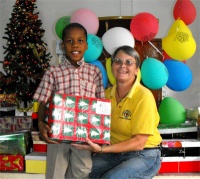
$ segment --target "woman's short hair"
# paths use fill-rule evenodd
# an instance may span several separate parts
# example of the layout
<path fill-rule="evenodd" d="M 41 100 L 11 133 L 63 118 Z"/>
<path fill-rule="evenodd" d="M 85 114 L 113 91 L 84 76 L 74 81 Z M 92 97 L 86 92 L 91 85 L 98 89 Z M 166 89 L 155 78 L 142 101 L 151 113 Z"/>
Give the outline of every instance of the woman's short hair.
<path fill-rule="evenodd" d="M 114 52 L 111 57 L 112 62 L 113 60 L 119 51 L 122 51 L 126 54 L 132 57 L 136 60 L 136 66 L 139 67 L 140 65 L 140 57 L 137 51 L 132 47 L 126 45 L 122 46 L 121 46 L 117 48 Z"/>

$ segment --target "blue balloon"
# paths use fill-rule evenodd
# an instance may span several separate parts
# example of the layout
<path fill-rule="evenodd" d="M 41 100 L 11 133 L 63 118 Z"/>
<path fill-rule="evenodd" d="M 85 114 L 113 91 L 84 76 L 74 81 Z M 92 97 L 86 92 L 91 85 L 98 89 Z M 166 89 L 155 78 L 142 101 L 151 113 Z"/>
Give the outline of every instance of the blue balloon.
<path fill-rule="evenodd" d="M 94 65 L 98 67 L 99 67 L 100 70 L 102 74 L 102 76 L 104 88 L 106 88 L 108 84 L 108 78 L 106 70 L 102 63 L 98 60 L 93 61 L 89 62 L 89 63 Z"/>
<path fill-rule="evenodd" d="M 151 89 L 156 90 L 161 88 L 166 85 L 168 78 L 168 73 L 167 69 L 164 64 L 160 61 L 154 58 L 146 58 L 143 62 L 141 68 L 141 77 L 142 81 L 146 87 L 150 88 Z"/>
<path fill-rule="evenodd" d="M 90 62 L 98 59 L 99 58 L 103 51 L 103 44 L 100 38 L 97 36 L 93 34 L 88 34 L 87 40 L 88 44 L 88 49 L 85 51 L 84 56 L 84 61 L 86 62 Z"/>
<path fill-rule="evenodd" d="M 166 86 L 172 90 L 177 91 L 183 91 L 187 89 L 191 85 L 192 81 L 192 73 L 190 69 L 187 65 L 180 61 L 176 60 L 165 60 L 164 63 L 168 70 L 169 76 L 168 80 L 166 84 Z"/>

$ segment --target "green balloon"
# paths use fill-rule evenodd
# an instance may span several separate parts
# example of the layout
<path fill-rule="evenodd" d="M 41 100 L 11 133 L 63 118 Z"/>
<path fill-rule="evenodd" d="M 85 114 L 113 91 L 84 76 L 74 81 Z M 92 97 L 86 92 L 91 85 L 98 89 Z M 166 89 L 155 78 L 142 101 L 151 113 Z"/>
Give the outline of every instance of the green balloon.
<path fill-rule="evenodd" d="M 58 37 L 62 40 L 62 33 L 64 28 L 70 23 L 70 18 L 72 17 L 68 16 L 64 16 L 60 18 L 57 22 L 55 26 L 55 30 Z"/>
<path fill-rule="evenodd" d="M 159 107 L 160 123 L 163 124 L 176 124 L 185 123 L 186 117 L 186 111 L 185 109 L 180 102 L 175 99 L 171 97 L 165 97 L 161 102 L 161 103 Z"/>

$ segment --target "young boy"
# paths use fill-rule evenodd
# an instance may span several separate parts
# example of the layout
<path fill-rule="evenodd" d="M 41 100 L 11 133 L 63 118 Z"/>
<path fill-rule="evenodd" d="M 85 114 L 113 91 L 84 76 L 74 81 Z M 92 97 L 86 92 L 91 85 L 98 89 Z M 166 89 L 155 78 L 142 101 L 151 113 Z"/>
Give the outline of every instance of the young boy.
<path fill-rule="evenodd" d="M 62 38 L 63 42 L 62 46 L 65 51 L 66 55 L 66 60 L 62 64 L 55 66 L 51 66 L 45 73 L 42 80 L 35 93 L 33 99 L 40 102 L 38 114 L 39 114 L 38 125 L 40 133 L 43 138 L 48 144 L 47 156 L 47 160 L 46 179 L 55 178 L 53 179 L 75 178 L 80 179 L 87 178 L 91 170 L 92 165 L 91 158 L 91 153 L 86 150 L 79 150 L 69 144 L 65 143 L 57 143 L 53 141 L 48 138 L 48 133 L 52 132 L 50 128 L 45 121 L 45 111 L 46 105 L 48 101 L 52 94 L 56 92 L 64 94 L 69 94 L 88 97 L 104 98 L 104 90 L 102 78 L 102 75 L 98 67 L 89 64 L 84 62 L 84 52 L 88 49 L 87 40 L 87 32 L 85 28 L 81 25 L 77 23 L 72 23 L 67 25 L 63 31 Z"/>

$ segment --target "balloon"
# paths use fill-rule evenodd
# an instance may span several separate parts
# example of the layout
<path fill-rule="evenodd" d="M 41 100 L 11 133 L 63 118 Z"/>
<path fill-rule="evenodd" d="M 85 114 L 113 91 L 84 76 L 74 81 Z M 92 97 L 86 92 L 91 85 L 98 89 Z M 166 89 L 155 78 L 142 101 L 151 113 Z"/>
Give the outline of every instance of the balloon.
<path fill-rule="evenodd" d="M 189 67 L 185 64 L 179 61 L 175 60 L 165 60 L 164 63 L 168 70 L 169 76 L 168 80 L 166 84 L 166 86 L 172 90 L 177 91 L 183 91 L 187 89 L 191 85 L 192 81 L 192 72 Z"/>
<path fill-rule="evenodd" d="M 109 59 L 106 59 L 106 69 L 108 77 L 109 80 L 112 85 L 114 85 L 116 82 L 116 80 L 112 72 L 111 62 L 111 58 L 107 58 Z M 139 81 L 141 81 L 141 70 L 140 69 L 138 70 L 137 79 Z"/>
<path fill-rule="evenodd" d="M 100 38 L 93 34 L 88 34 L 87 40 L 88 44 L 88 49 L 85 51 L 84 56 L 84 61 L 86 62 L 90 62 L 98 59 L 101 54 L 103 50 L 103 46 L 102 42 Z"/>
<path fill-rule="evenodd" d="M 62 17 L 56 22 L 55 29 L 57 35 L 62 41 L 62 34 L 63 30 L 70 22 L 70 16 L 64 16 Z"/>
<path fill-rule="evenodd" d="M 185 22 L 185 24 L 189 25 L 190 24 L 193 22 L 196 17 L 196 9 L 194 5 L 191 1 L 192 0 L 177 0 L 173 10 L 173 15 L 175 20 L 179 18 Z"/>
<path fill-rule="evenodd" d="M 94 60 L 96 61 L 89 62 L 89 63 L 94 65 L 98 67 L 99 67 L 100 70 L 102 74 L 104 88 L 106 88 L 108 84 L 108 78 L 106 70 L 102 63 L 98 60 Z"/>
<path fill-rule="evenodd" d="M 140 69 L 138 70 L 137 79 L 139 81 L 141 81 L 141 70 Z"/>
<path fill-rule="evenodd" d="M 106 51 L 110 54 L 112 54 L 116 48 L 118 48 L 120 46 L 127 45 L 133 47 L 134 47 L 135 43 L 134 37 L 133 36 L 130 31 L 125 28 L 121 27 L 115 27 L 110 29 L 103 34 L 102 39 L 103 45 Z"/>
<path fill-rule="evenodd" d="M 196 43 L 193 37 L 187 33 L 183 32 L 177 32 L 170 35 L 169 35 L 163 38 L 162 41 L 162 47 L 165 52 L 172 58 L 176 60 L 181 60 L 179 61 L 186 60 L 187 60 L 193 56 L 196 50 Z"/>
<path fill-rule="evenodd" d="M 158 21 L 155 17 L 155 16 L 147 12 L 142 12 L 133 17 L 130 24 L 130 30 L 134 37 L 136 39 L 140 41 L 146 42 L 151 40 L 157 35 L 159 27 L 158 22 Z"/>
<path fill-rule="evenodd" d="M 84 26 L 89 34 L 97 34 L 99 27 L 99 22 L 98 18 L 94 12 L 89 9 L 85 8 L 81 8 L 79 9 L 78 9 L 74 12 L 73 13 L 71 16 L 71 20 L 70 21 L 71 23 L 75 22 L 80 24 Z"/>
<path fill-rule="evenodd" d="M 160 122 L 162 124 L 176 124 L 185 123 L 186 117 L 186 113 L 185 109 L 181 103 L 175 99 L 171 97 L 165 97 L 161 102 L 159 108 Z"/>
<path fill-rule="evenodd" d="M 154 58 L 148 58 L 144 60 L 141 67 L 141 71 L 142 81 L 144 84 L 146 86 L 151 89 L 159 89 L 166 85 L 168 78 L 168 73 L 167 69 L 163 63 L 158 60 Z"/>
<path fill-rule="evenodd" d="M 186 24 L 185 26 L 185 24 L 182 20 L 178 19 L 172 24 L 172 26 L 170 28 L 169 32 L 168 30 L 168 35 L 170 35 L 177 32 L 183 32 L 187 33 L 191 36 L 192 36 L 192 32 L 191 31 L 188 27 Z"/>
<path fill-rule="evenodd" d="M 163 50 L 162 54 L 163 56 L 163 61 L 167 59 L 173 59 Z"/>
<path fill-rule="evenodd" d="M 109 59 L 106 59 L 106 69 L 108 77 L 109 80 L 112 85 L 114 85 L 116 82 L 116 80 L 112 72 L 111 62 L 111 58 L 107 58 Z"/>

